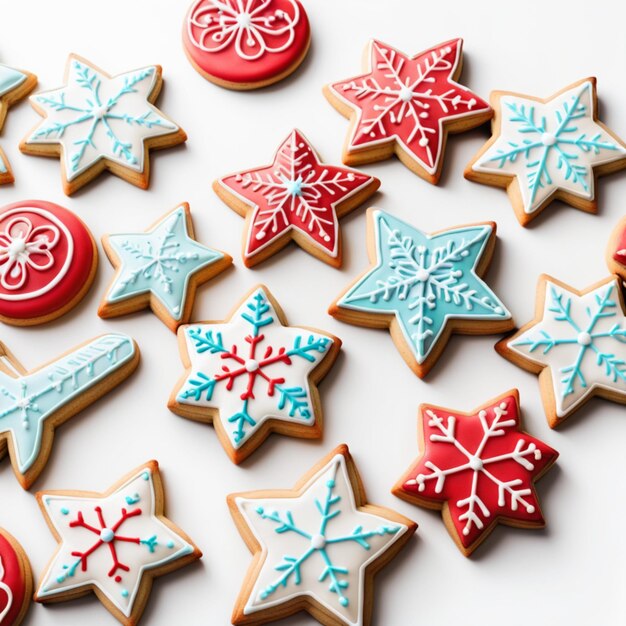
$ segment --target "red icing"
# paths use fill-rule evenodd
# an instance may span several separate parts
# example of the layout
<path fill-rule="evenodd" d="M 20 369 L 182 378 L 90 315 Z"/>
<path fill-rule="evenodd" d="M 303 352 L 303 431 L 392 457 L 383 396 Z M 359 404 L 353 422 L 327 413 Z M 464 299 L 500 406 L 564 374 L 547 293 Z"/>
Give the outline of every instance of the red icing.
<path fill-rule="evenodd" d="M 613 259 L 619 263 L 626 266 L 626 227 L 620 235 L 618 240 L 616 249 L 613 255 Z"/>
<path fill-rule="evenodd" d="M 26 586 L 26 582 L 24 579 L 24 574 L 20 566 L 21 560 L 11 543 L 7 539 L 1 531 L 0 533 L 0 557 L 4 571 L 0 578 L 0 582 L 8 586 L 12 593 L 11 605 L 5 616 L 0 622 L 0 626 L 12 626 L 20 613 L 25 600 Z M 9 597 L 6 590 L 0 588 L 0 615 L 5 611 L 9 602 Z"/>
<path fill-rule="evenodd" d="M 250 257 L 273 242 L 291 228 L 296 229 L 308 237 L 313 243 L 333 256 L 337 256 L 338 224 L 335 206 L 364 186 L 372 182 L 373 178 L 350 169 L 325 165 L 320 162 L 309 142 L 297 131 L 293 131 L 278 150 L 271 166 L 241 172 L 221 179 L 221 183 L 255 207 L 245 244 L 245 256 Z"/>
<path fill-rule="evenodd" d="M 476 542 L 498 516 L 540 524 L 543 520 L 532 480 L 557 458 L 558 453 L 540 441 L 519 430 L 519 410 L 516 396 L 507 396 L 485 407 L 474 415 L 468 416 L 437 407 L 423 406 L 422 417 L 425 449 L 423 455 L 409 472 L 410 479 L 405 482 L 402 488 L 405 492 L 426 500 L 448 504 L 451 519 L 461 544 L 467 548 Z M 466 501 L 472 492 L 476 480 L 475 494 L 485 507 L 484 511 L 477 501 L 472 507 L 477 519 L 468 525 L 469 519 L 463 517 L 471 507 Z M 523 499 L 514 510 L 513 497 L 509 491 L 492 480 L 489 474 L 499 481 L 505 483 Z M 468 454 L 482 459 L 483 469 L 477 471 L 469 466 Z M 444 476 L 437 493 L 438 480 L 442 480 L 441 473 L 464 466 L 461 470 Z M 441 419 L 441 426 L 437 425 L 429 411 Z M 501 489 L 505 495 L 504 502 L 498 500 Z M 502 455 L 508 458 L 492 461 L 488 460 Z M 517 453 L 520 463 L 510 456 Z M 419 475 L 424 478 L 421 491 Z M 516 485 L 510 481 L 520 481 Z"/>
<path fill-rule="evenodd" d="M 364 149 L 397 140 L 424 168 L 431 172 L 436 171 L 442 152 L 442 128 L 444 122 L 461 117 L 471 117 L 489 110 L 489 105 L 475 94 L 451 79 L 462 56 L 462 39 L 456 39 L 438 45 L 411 58 L 390 46 L 375 40 L 371 42 L 369 54 L 369 71 L 365 74 L 332 85 L 333 91 L 358 111 L 358 118 L 351 135 L 349 150 Z"/>
<path fill-rule="evenodd" d="M 183 31 L 183 40 L 186 51 L 202 71 L 222 81 L 241 84 L 264 82 L 280 75 L 300 60 L 308 45 L 310 37 L 310 28 L 307 14 L 298 0 L 196 0 L 187 14 Z M 247 20 L 249 24 L 248 28 L 238 25 Z"/>
<path fill-rule="evenodd" d="M 5 206 L 0 211 L 0 315 L 17 319 L 29 319 L 52 314 L 73 300 L 85 285 L 95 261 L 95 252 L 90 234 L 84 224 L 70 211 L 52 203 L 41 201 L 24 201 Z M 25 246 L 25 251 L 16 256 L 15 250 Z M 27 296 L 41 290 L 40 295 Z M 26 299 L 10 299 L 16 296 Z M 53 286 L 46 290 L 52 282 Z"/>

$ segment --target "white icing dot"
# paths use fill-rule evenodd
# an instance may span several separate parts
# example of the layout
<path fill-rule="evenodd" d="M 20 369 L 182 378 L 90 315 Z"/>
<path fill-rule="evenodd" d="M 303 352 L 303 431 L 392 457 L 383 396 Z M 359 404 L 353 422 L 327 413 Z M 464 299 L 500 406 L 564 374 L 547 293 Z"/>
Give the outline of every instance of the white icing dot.
<path fill-rule="evenodd" d="M 528 506 L 527 511 L 529 514 L 533 514 L 535 511 L 535 507 L 533 505 L 529 505 L 531 506 Z"/>
<path fill-rule="evenodd" d="M 17 257 L 20 254 L 26 251 L 26 244 L 25 240 L 20 238 L 16 238 L 11 241 L 7 246 L 7 250 L 10 257 L 13 258 Z"/>
<path fill-rule="evenodd" d="M 315 549 L 315 550 L 319 550 L 323 549 L 326 545 L 326 540 L 324 536 L 320 534 L 316 535 L 314 535 L 311 539 L 311 547 Z"/>
<path fill-rule="evenodd" d="M 115 538 L 115 534 L 113 530 L 109 528 L 103 528 L 100 532 L 100 539 L 105 543 L 110 543 Z"/>
<path fill-rule="evenodd" d="M 247 28 L 251 25 L 252 21 L 250 14 L 243 12 L 238 14 L 236 18 L 237 25 L 241 28 Z"/>
<path fill-rule="evenodd" d="M 411 101 L 414 95 L 412 90 L 408 87 L 407 86 L 403 86 L 400 90 L 398 95 L 399 95 L 400 100 L 404 101 L 402 102 L 407 102 Z"/>
<path fill-rule="evenodd" d="M 475 471 L 479 471 L 483 469 L 483 462 L 479 457 L 475 456 L 472 456 L 468 461 L 469 464 L 471 469 Z"/>
<path fill-rule="evenodd" d="M 251 373 L 256 372 L 259 368 L 259 364 L 256 360 L 252 359 L 250 359 L 245 362 L 244 366 L 247 372 Z"/>
<path fill-rule="evenodd" d="M 420 282 L 427 282 L 430 276 L 430 272 L 426 269 L 422 268 L 420 269 L 419 269 L 416 275 L 416 279 Z"/>
<path fill-rule="evenodd" d="M 94 107 L 91 111 L 91 113 L 94 119 L 101 119 L 108 112 L 108 108 L 107 105 L 102 105 L 98 107 Z"/>
<path fill-rule="evenodd" d="M 581 332 L 577 337 L 577 343 L 582 346 L 588 346 L 592 343 L 592 339 L 591 335 L 587 332 Z"/>
<path fill-rule="evenodd" d="M 419 142 L 418 142 L 421 147 L 426 147 L 428 144 L 429 143 L 427 138 L 424 136 L 420 138 Z"/>
<path fill-rule="evenodd" d="M 544 132 L 541 137 L 541 141 L 544 146 L 552 146 L 556 143 L 557 139 L 555 135 L 551 133 L 548 132 Z"/>
<path fill-rule="evenodd" d="M 500 315 L 504 313 L 504 311 L 502 307 L 498 306 L 493 309 L 494 313 Z"/>

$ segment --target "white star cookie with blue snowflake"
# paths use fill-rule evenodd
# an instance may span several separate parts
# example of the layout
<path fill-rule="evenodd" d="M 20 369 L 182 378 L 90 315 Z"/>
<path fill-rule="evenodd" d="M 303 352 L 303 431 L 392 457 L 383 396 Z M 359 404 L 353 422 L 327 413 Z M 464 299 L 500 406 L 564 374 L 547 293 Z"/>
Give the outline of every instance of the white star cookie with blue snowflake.
<path fill-rule="evenodd" d="M 174 333 L 180 324 L 186 323 L 191 317 L 197 286 L 223 271 L 232 263 L 232 258 L 224 252 L 202 245 L 195 240 L 189 204 L 183 203 L 159 220 L 147 232 L 105 235 L 101 241 L 107 255 L 117 272 L 99 307 L 98 314 L 104 318 L 117 317 L 149 307 Z"/>
<path fill-rule="evenodd" d="M 542 398 L 550 426 L 554 428 L 595 395 L 626 404 L 626 310 L 620 284 L 616 278 L 609 278 L 581 292 L 547 275 L 542 275 L 539 279 L 536 318 L 513 335 L 499 342 L 496 347 L 499 353 L 519 366 L 539 375 Z"/>
<path fill-rule="evenodd" d="M 372 603 L 370 597 L 374 573 L 392 559 L 412 536 L 418 525 L 391 510 L 367 503 L 361 482 L 347 446 L 341 445 L 319 463 L 300 480 L 294 490 L 264 491 L 229 495 L 228 503 L 238 529 L 254 556 L 232 616 L 233 624 L 258 624 L 283 618 L 305 609 L 322 623 L 351 626 L 366 626 L 370 624 Z"/>
<path fill-rule="evenodd" d="M 180 568 L 200 558 L 202 553 L 183 532 L 164 516 L 164 494 L 157 461 L 150 461 L 124 477 L 104 494 L 91 492 L 69 491 L 45 491 L 37 494 L 38 502 L 47 522 L 59 545 L 40 581 L 35 597 L 36 601 L 46 603 L 75 598 L 93 591 L 113 615 L 125 626 L 134 626 L 140 618 L 146 604 L 153 578 Z"/>
<path fill-rule="evenodd" d="M 31 73 L 0 64 L 0 130 L 2 129 L 8 110 L 11 105 L 25 97 L 35 86 L 37 82 L 37 77 Z M 0 184 L 11 183 L 14 179 L 11 169 L 2 149 L 0 149 Z"/>
<path fill-rule="evenodd" d="M 432 234 L 425 233 L 386 212 L 371 208 L 368 212 L 368 250 L 372 267 L 353 283 L 330 307 L 329 313 L 340 320 L 373 328 L 389 328 L 393 339 L 406 362 L 417 375 L 423 378 L 436 362 L 453 332 L 464 334 L 490 334 L 510 330 L 513 326 L 511 314 L 481 278 L 491 260 L 496 238 L 496 225 L 492 222 L 455 227 Z"/>
<path fill-rule="evenodd" d="M 261 285 L 252 290 L 236 307 L 229 319 L 222 322 L 205 322 L 186 325 L 179 330 L 179 346 L 186 371 L 169 398 L 169 409 L 184 417 L 214 424 L 220 441 L 234 463 L 240 463 L 254 451 L 271 432 L 305 438 L 319 438 L 322 432 L 321 407 L 317 385 L 333 365 L 341 345 L 340 339 L 317 329 L 288 326 L 282 310 L 267 288 Z"/>
<path fill-rule="evenodd" d="M 626 168 L 626 145 L 597 119 L 596 78 L 587 78 L 567 87 L 547 100 L 508 92 L 493 92 L 491 98 L 495 115 L 492 121 L 492 137 L 465 170 L 466 179 L 506 188 L 518 219 L 524 227 L 556 198 L 584 211 L 595 213 L 597 209 L 595 186 L 597 176 Z"/>
<path fill-rule="evenodd" d="M 43 118 L 20 144 L 20 149 L 29 155 L 60 156 L 63 188 L 69 196 L 106 169 L 145 190 L 149 182 L 149 150 L 174 146 L 186 140 L 186 132 L 154 106 L 162 86 L 161 68 L 157 64 L 111 76 L 86 60 L 76 55 L 70 55 L 66 68 L 65 85 L 58 89 L 34 94 L 30 99 L 33 106 Z"/>

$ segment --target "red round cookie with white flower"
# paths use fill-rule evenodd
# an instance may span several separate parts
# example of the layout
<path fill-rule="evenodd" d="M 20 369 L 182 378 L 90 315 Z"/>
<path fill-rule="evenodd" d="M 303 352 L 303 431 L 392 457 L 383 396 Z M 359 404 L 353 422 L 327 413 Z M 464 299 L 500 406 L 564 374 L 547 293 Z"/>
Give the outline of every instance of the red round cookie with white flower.
<path fill-rule="evenodd" d="M 310 46 L 310 26 L 306 12 L 298 0 L 195 0 L 186 15 L 183 32 L 183 40 L 185 51 L 195 69 L 208 80 L 226 88 L 241 90 L 254 89 L 278 82 L 293 72 L 304 60 Z"/>
<path fill-rule="evenodd" d="M 23 620 L 31 602 L 33 582 L 32 573 L 28 559 L 22 547 L 9 533 L 0 528 L 0 626 L 18 626 Z"/>
<path fill-rule="evenodd" d="M 77 216 L 70 211 L 53 203 L 34 200 L 10 204 L 0 209 L 0 320 L 6 323 L 18 325 L 33 325 L 43 323 L 59 317 L 75 306 L 87 292 L 94 279 L 98 259 L 96 245 L 88 228 Z"/>

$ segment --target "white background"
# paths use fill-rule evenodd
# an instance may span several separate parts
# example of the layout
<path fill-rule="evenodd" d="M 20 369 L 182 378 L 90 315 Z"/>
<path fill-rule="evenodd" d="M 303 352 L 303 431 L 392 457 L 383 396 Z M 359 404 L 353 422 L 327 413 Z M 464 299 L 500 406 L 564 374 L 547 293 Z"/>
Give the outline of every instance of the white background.
<path fill-rule="evenodd" d="M 582 77 L 598 77 L 601 120 L 626 138 L 626 40 L 615 2 L 597 1 L 445 3 L 445 13 L 426 3 L 397 0 L 307 0 L 314 41 L 309 55 L 296 75 L 271 88 L 251 93 L 228 92 L 207 82 L 187 62 L 179 37 L 187 2 L 180 0 L 111 0 L 104 2 L 33 0 L 3 3 L 0 13 L 0 61 L 38 74 L 41 90 L 61 86 L 67 54 L 77 52 L 112 74 L 155 63 L 162 64 L 165 86 L 157 105 L 189 133 L 187 145 L 155 154 L 150 190 L 144 192 L 106 173 L 69 200 L 61 191 L 58 160 L 20 155 L 16 144 L 39 118 L 26 102 L 12 109 L 0 141 L 13 166 L 17 184 L 0 189 L 0 203 L 40 197 L 75 210 L 98 239 L 105 233 L 141 231 L 181 201 L 190 201 L 198 240 L 230 252 L 236 266 L 199 290 L 194 319 L 222 319 L 253 284 L 265 282 L 281 303 L 290 322 L 323 328 L 343 338 L 344 352 L 320 388 L 325 416 L 324 440 L 309 442 L 274 436 L 239 468 L 230 463 L 211 428 L 173 415 L 165 408 L 168 395 L 181 372 L 175 337 L 150 311 L 105 322 L 95 312 L 113 271 L 103 254 L 96 282 L 80 306 L 60 320 L 40 328 L 0 328 L 0 337 L 30 369 L 84 340 L 108 331 L 124 331 L 136 339 L 143 355 L 139 371 L 120 388 L 59 429 L 48 466 L 32 490 L 69 488 L 101 490 L 150 457 L 160 461 L 167 493 L 167 512 L 204 550 L 203 561 L 157 581 L 142 622 L 146 624 L 227 625 L 250 556 L 228 514 L 224 496 L 233 491 L 291 486 L 308 468 L 340 442 L 349 443 L 372 502 L 392 507 L 420 523 L 415 539 L 376 579 L 374 623 L 383 626 L 464 624 L 613 625 L 625 624 L 624 594 L 626 435 L 625 407 L 600 400 L 591 401 L 558 431 L 548 429 L 535 377 L 506 362 L 492 350 L 497 337 L 454 337 L 427 381 L 421 381 L 406 367 L 387 333 L 340 323 L 327 316 L 327 306 L 366 265 L 364 209 L 359 209 L 342 221 L 345 254 L 343 269 L 336 271 L 293 246 L 253 270 L 244 269 L 240 255 L 243 220 L 219 201 L 210 188 L 217 176 L 270 162 L 275 149 L 294 126 L 301 129 L 328 163 L 338 164 L 348 124 L 322 97 L 323 84 L 359 73 L 362 48 L 373 35 L 411 54 L 455 36 L 464 36 L 466 55 L 462 81 L 484 97 L 497 88 L 545 97 Z M 548 527 L 540 532 L 499 527 L 471 560 L 460 555 L 437 514 L 395 499 L 388 490 L 417 455 L 416 410 L 420 401 L 468 410 L 513 387 L 520 389 L 526 429 L 562 453 L 557 465 L 540 481 L 538 489 Z M 461 171 L 490 134 L 488 126 L 450 139 L 440 186 L 429 186 L 394 159 L 362 168 L 382 180 L 381 191 L 371 202 L 427 231 L 480 220 L 497 220 L 499 241 L 487 280 L 522 325 L 533 316 L 536 279 L 544 271 L 580 289 L 607 275 L 603 252 L 610 232 L 625 210 L 626 174 L 616 174 L 599 181 L 599 216 L 585 214 L 556 202 L 526 230 L 517 223 L 504 191 L 464 181 Z M 38 578 L 56 546 L 32 495 L 19 488 L 7 458 L 0 464 L 0 523 L 24 544 Z M 51 607 L 33 606 L 27 625 L 116 623 L 93 596 Z M 315 623 L 306 613 L 282 622 L 291 626 Z"/>

